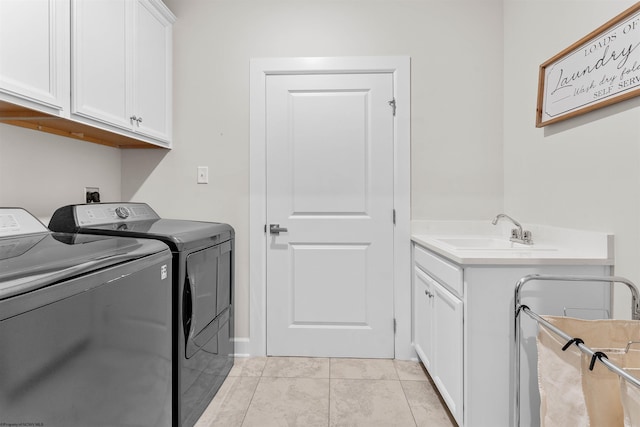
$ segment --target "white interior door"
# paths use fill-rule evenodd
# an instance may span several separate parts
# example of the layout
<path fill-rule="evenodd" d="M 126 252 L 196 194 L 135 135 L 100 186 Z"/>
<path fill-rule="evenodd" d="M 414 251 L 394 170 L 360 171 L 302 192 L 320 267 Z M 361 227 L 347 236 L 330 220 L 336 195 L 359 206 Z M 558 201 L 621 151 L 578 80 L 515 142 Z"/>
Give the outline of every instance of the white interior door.
<path fill-rule="evenodd" d="M 346 357 L 394 357 L 393 284 L 393 107 L 388 103 L 394 98 L 392 73 L 361 74 L 271 75 L 266 78 L 266 162 L 267 222 L 287 229 L 278 233 L 267 232 L 267 355 Z"/>

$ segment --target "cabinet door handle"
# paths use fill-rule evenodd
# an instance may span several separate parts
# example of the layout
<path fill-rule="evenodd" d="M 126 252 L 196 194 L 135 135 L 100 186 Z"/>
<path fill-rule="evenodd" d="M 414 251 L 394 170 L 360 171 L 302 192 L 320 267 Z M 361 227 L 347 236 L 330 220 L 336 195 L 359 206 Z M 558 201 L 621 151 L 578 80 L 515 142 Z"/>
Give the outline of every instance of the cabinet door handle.
<path fill-rule="evenodd" d="M 138 117 L 136 120 L 138 124 L 138 127 L 143 120 L 142 117 Z"/>
<path fill-rule="evenodd" d="M 139 119 L 134 115 L 130 117 L 130 120 L 132 123 L 137 121 Z"/>
<path fill-rule="evenodd" d="M 427 290 L 425 290 L 425 296 L 426 294 L 429 298 L 433 298 L 433 294 L 431 293 Z"/>

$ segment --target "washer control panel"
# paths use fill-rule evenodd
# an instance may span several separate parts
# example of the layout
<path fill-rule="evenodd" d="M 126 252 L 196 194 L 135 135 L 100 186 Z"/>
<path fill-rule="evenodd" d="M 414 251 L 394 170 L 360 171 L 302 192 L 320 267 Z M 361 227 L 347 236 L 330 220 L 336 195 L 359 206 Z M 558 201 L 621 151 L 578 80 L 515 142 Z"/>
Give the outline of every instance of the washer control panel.
<path fill-rule="evenodd" d="M 102 203 L 98 204 L 74 205 L 76 225 L 83 227 L 114 223 L 155 220 L 160 218 L 146 203 Z"/>
<path fill-rule="evenodd" d="M 10 236 L 47 232 L 49 231 L 41 222 L 28 212 L 21 208 L 0 208 L 0 238 Z"/>

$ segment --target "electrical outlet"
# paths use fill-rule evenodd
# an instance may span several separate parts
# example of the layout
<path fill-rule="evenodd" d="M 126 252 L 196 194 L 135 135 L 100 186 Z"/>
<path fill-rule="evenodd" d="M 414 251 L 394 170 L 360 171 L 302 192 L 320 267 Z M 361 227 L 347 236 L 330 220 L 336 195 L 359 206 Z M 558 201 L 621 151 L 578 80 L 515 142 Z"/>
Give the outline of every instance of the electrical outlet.
<path fill-rule="evenodd" d="M 100 191 L 99 187 L 84 187 L 84 197 L 85 203 L 98 203 L 101 201 L 100 198 Z"/>

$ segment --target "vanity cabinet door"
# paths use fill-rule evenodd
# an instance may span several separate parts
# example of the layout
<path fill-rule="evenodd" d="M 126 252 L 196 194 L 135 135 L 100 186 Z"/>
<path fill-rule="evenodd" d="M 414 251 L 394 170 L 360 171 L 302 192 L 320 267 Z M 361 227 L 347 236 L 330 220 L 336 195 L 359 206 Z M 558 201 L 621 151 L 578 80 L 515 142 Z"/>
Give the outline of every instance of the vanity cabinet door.
<path fill-rule="evenodd" d="M 462 270 L 453 275 L 440 275 L 456 279 L 453 283 L 447 282 L 448 288 L 433 277 L 432 270 L 425 267 L 435 265 L 436 271 L 440 265 L 439 261 L 434 264 L 430 260 L 439 260 L 418 246 L 414 246 L 413 279 L 413 304 L 412 322 L 413 344 L 417 354 L 432 378 L 449 409 L 459 425 L 463 425 L 463 362 L 464 358 L 463 335 L 463 300 L 449 290 L 457 289 L 462 293 Z"/>
<path fill-rule="evenodd" d="M 65 0 L 0 0 L 0 100 L 57 115 L 68 109 L 69 51 L 69 3 Z"/>
<path fill-rule="evenodd" d="M 434 281 L 432 285 L 434 326 L 433 339 L 433 358 L 435 366 L 435 373 L 432 377 L 449 409 L 460 425 L 462 420 L 463 400 L 463 302 L 457 297 L 442 286 Z"/>
<path fill-rule="evenodd" d="M 413 345 L 420 359 L 423 363 L 428 371 L 433 375 L 433 318 L 434 314 L 433 305 L 433 298 L 432 281 L 419 267 L 414 267 L 413 290 Z"/>

